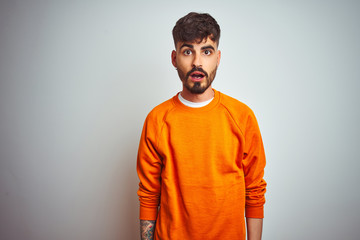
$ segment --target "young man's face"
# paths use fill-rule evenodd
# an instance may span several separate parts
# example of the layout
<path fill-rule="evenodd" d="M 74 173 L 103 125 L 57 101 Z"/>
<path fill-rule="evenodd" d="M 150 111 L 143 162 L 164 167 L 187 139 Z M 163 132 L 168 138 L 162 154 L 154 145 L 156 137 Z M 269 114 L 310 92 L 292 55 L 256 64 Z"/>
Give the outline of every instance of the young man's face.
<path fill-rule="evenodd" d="M 209 38 L 206 38 L 201 43 L 191 42 L 178 42 L 176 46 L 176 51 L 172 51 L 172 64 L 177 68 L 178 74 L 182 82 L 183 82 L 184 90 L 187 90 L 194 94 L 200 94 L 206 91 L 213 81 L 215 77 L 217 68 L 219 64 L 221 55 L 220 51 L 217 48 L 217 44 Z"/>

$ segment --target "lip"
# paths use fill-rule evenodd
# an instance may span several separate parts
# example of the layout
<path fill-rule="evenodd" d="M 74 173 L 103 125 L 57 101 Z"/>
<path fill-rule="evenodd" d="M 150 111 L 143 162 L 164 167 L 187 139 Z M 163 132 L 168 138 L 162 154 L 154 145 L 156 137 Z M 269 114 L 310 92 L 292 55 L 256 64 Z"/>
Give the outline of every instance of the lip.
<path fill-rule="evenodd" d="M 200 82 L 205 78 L 205 74 L 202 72 L 198 71 L 194 71 L 194 72 L 189 75 L 191 76 L 189 76 L 192 81 L 195 82 Z M 197 75 L 195 74 L 202 75 L 202 77 L 200 78 L 195 77 L 194 75 Z"/>

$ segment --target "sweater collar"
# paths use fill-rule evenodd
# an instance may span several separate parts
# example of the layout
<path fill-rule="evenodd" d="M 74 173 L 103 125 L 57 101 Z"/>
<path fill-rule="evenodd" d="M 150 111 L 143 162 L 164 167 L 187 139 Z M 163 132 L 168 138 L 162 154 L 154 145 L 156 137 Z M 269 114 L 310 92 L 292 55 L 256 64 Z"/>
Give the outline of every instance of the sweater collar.
<path fill-rule="evenodd" d="M 179 100 L 179 96 L 180 92 L 176 94 L 173 98 L 173 102 L 175 106 L 187 111 L 194 112 L 200 112 L 209 111 L 218 105 L 220 101 L 221 95 L 222 94 L 218 91 L 214 89 L 213 88 L 214 93 L 214 97 L 210 103 L 205 106 L 197 108 L 190 107 L 185 105 Z"/>

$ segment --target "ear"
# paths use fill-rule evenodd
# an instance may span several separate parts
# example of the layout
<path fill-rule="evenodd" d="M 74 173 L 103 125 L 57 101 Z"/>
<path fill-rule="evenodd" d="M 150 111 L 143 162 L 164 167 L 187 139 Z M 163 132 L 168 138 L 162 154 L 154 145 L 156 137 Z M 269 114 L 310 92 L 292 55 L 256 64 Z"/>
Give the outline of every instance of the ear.
<path fill-rule="evenodd" d="M 221 57 L 221 52 L 219 49 L 217 52 L 217 66 L 219 66 Z"/>
<path fill-rule="evenodd" d="M 174 67 L 177 68 L 176 57 L 176 52 L 174 49 L 171 54 L 171 60 Z"/>

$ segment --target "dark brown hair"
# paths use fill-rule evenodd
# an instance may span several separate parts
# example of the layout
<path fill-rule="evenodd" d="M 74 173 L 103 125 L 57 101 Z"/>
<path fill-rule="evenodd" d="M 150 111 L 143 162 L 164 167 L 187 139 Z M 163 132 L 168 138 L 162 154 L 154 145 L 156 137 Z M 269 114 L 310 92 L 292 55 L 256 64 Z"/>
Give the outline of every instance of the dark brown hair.
<path fill-rule="evenodd" d="M 220 28 L 216 21 L 213 17 L 206 13 L 201 13 L 191 12 L 183 17 L 179 19 L 174 27 L 172 32 L 175 45 L 179 42 L 191 42 L 196 41 L 198 44 L 208 37 L 218 45 L 220 36 Z"/>

